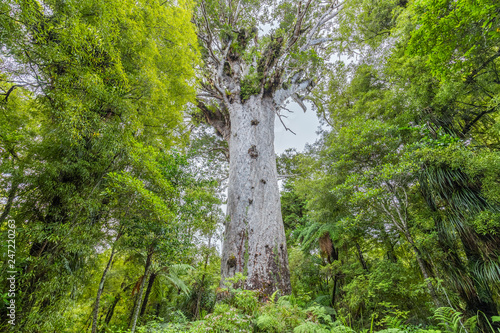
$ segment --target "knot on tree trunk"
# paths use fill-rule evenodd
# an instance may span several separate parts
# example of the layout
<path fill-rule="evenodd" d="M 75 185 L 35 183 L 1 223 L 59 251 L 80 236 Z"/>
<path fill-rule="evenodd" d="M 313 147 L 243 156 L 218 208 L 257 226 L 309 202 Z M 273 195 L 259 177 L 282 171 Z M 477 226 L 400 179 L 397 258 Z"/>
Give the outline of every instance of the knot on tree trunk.
<path fill-rule="evenodd" d="M 249 154 L 251 158 L 256 159 L 259 155 L 255 145 L 253 145 L 249 148 L 248 153 Z"/>
<path fill-rule="evenodd" d="M 233 268 L 236 267 L 237 261 L 235 255 L 233 255 L 235 254 L 231 255 L 229 259 L 227 260 L 227 264 L 229 268 Z"/>

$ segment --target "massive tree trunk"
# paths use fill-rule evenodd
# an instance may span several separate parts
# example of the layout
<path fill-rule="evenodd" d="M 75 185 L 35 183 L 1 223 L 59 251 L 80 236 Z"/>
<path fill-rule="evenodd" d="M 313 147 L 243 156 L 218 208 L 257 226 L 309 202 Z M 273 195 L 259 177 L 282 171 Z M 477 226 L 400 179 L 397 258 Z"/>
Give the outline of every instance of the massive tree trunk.
<path fill-rule="evenodd" d="M 228 208 L 221 269 L 221 286 L 225 286 L 225 280 L 239 272 L 247 276 L 243 288 L 261 291 L 263 299 L 278 290 L 285 295 L 291 291 L 285 235 L 281 212 L 274 147 L 274 119 L 279 110 L 291 98 L 305 109 L 303 101 L 320 79 L 321 67 L 318 57 L 330 57 L 323 44 L 333 40 L 327 36 L 332 21 L 336 16 L 342 5 L 336 1 L 329 3 L 312 0 L 293 2 L 286 9 L 277 2 L 262 7 L 250 2 L 223 0 L 218 1 L 200 0 L 194 21 L 198 28 L 198 37 L 203 50 L 204 70 L 196 105 L 201 111 L 201 119 L 212 126 L 229 144 L 230 171 L 228 190 Z M 284 34 L 278 34 L 272 28 L 265 38 L 259 38 L 258 24 L 267 22 L 268 16 L 288 17 L 288 13 L 297 19 L 280 23 Z"/>
<path fill-rule="evenodd" d="M 278 289 L 283 294 L 289 294 L 291 290 L 285 234 L 282 218 L 276 166 L 276 158 L 274 148 L 274 122 L 276 110 L 272 98 L 259 95 L 250 96 L 248 100 L 231 104 L 229 110 L 231 129 L 226 139 L 229 143 L 230 159 L 227 218 L 222 255 L 222 285 L 226 278 L 234 276 L 237 271 L 247 276 L 244 287 L 245 289 L 261 291 L 263 297 L 269 296 Z"/>

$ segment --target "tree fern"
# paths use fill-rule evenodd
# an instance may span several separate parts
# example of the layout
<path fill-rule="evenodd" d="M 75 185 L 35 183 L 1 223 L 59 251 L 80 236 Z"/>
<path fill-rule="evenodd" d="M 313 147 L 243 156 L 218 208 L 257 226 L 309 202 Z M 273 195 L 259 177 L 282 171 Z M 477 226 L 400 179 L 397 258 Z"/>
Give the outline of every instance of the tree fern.
<path fill-rule="evenodd" d="M 179 289 L 186 294 L 190 293 L 189 292 L 189 288 L 185 283 L 179 276 L 184 275 L 190 270 L 194 268 L 190 265 L 184 264 L 174 264 L 161 270 L 166 279 L 170 281 L 175 287 Z"/>
<path fill-rule="evenodd" d="M 309 225 L 302 230 L 298 237 L 302 242 L 302 250 L 307 251 L 316 246 L 318 241 L 320 237 L 328 232 L 334 241 L 337 237 L 336 236 L 337 232 L 335 224 L 329 223 L 322 223 L 314 222 Z"/>

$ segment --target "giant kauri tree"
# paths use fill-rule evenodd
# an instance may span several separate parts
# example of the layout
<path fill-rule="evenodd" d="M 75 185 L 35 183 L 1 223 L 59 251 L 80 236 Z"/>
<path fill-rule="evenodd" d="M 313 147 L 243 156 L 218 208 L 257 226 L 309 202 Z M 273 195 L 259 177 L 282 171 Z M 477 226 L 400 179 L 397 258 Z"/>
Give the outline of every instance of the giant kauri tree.
<path fill-rule="evenodd" d="M 244 289 L 259 290 L 266 296 L 277 290 L 285 294 L 291 292 L 285 234 L 281 215 L 274 146 L 274 126 L 275 118 L 286 103 L 293 99 L 305 109 L 304 100 L 321 76 L 328 43 L 333 21 L 342 5 L 339 1 L 241 0 L 202 0 L 199 5 L 195 20 L 204 59 L 204 69 L 197 101 L 202 117 L 228 144 L 230 165 L 229 174 L 227 220 L 223 247 L 221 271 L 223 284 L 225 279 L 239 272 L 247 276 Z"/>

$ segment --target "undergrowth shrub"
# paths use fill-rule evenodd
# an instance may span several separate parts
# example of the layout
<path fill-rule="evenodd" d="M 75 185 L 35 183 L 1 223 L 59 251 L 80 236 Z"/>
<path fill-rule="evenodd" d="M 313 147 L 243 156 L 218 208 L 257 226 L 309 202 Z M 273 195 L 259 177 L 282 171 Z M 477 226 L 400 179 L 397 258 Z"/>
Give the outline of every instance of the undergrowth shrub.
<path fill-rule="evenodd" d="M 284 296 L 276 303 L 272 302 L 268 302 L 261 307 L 258 315 L 254 323 L 255 325 L 255 332 L 269 332 L 274 333 L 290 331 L 304 320 L 307 317 L 303 310 L 296 305 L 292 305 Z"/>
<path fill-rule="evenodd" d="M 222 333 L 244 332 L 251 333 L 393 333 L 458 333 L 474 331 L 474 317 L 467 320 L 463 320 L 462 314 L 450 308 L 440 308 L 436 310 L 433 318 L 441 327 L 435 327 L 415 326 L 408 324 L 406 311 L 401 311 L 389 303 L 384 304 L 387 309 L 382 315 L 386 315 L 380 320 L 376 321 L 376 316 L 372 316 L 370 328 L 353 330 L 351 320 L 336 314 L 334 309 L 313 302 L 307 307 L 301 307 L 303 300 L 299 300 L 296 296 L 283 296 L 276 300 L 276 293 L 265 303 L 260 302 L 258 293 L 254 291 L 243 290 L 233 286 L 240 285 L 241 280 L 238 276 L 229 285 L 225 299 L 216 304 L 212 313 L 206 314 L 199 320 L 190 322 L 180 312 L 170 316 L 168 323 L 159 318 L 151 321 L 136 330 L 141 333 L 203 333 L 207 332 Z M 115 333 L 128 331 L 111 331 Z"/>
<path fill-rule="evenodd" d="M 231 306 L 226 303 L 220 303 L 215 306 L 214 312 L 205 316 L 202 320 L 192 323 L 187 332 L 195 333 L 208 332 L 252 332 L 252 321 L 251 323 L 252 316 L 245 314 L 240 310 Z"/>

